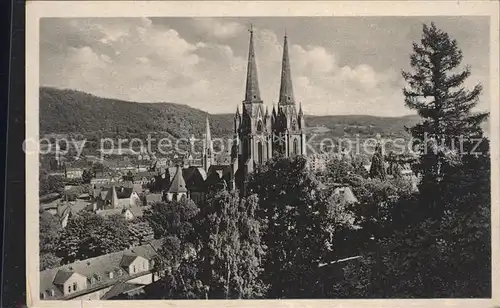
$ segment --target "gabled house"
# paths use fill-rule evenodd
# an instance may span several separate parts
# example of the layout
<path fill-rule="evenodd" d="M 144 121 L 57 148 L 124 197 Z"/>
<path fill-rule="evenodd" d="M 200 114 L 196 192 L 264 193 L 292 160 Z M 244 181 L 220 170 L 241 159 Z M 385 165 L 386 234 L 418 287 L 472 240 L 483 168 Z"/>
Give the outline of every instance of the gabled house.
<path fill-rule="evenodd" d="M 113 186 L 107 188 L 103 188 L 100 192 L 96 199 L 94 200 L 95 204 L 96 210 L 111 209 L 120 209 L 139 206 L 141 202 L 139 196 L 132 187 L 117 186 L 113 185 Z"/>
<path fill-rule="evenodd" d="M 97 300 L 108 298 L 107 293 L 111 291 L 116 286 L 124 283 L 128 283 L 143 287 L 153 282 L 158 278 L 151 270 L 154 266 L 157 255 L 156 251 L 162 246 L 162 240 L 153 240 L 147 245 L 135 247 L 130 249 L 80 261 L 59 267 L 45 270 L 40 272 L 40 299 L 51 300 L 67 300 L 71 299 L 86 300 Z"/>

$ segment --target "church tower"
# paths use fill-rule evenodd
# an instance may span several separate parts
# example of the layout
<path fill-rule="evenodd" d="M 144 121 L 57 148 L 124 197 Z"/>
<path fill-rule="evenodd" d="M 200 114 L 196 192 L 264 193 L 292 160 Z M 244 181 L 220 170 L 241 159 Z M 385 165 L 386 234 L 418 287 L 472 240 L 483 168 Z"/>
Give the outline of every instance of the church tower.
<path fill-rule="evenodd" d="M 210 167 L 210 166 L 214 164 L 213 146 L 212 143 L 210 127 L 208 116 L 207 115 L 206 122 L 205 135 L 205 139 L 203 145 L 203 156 L 202 160 L 203 168 L 207 173 Z"/>
<path fill-rule="evenodd" d="M 249 28 L 250 36 L 248 58 L 245 97 L 242 103 L 242 110 L 241 115 L 238 108 L 234 120 L 236 145 L 232 152 L 232 163 L 236 178 L 240 190 L 245 191 L 244 185 L 247 175 L 253 171 L 256 165 L 264 164 L 272 155 L 271 116 L 266 109 L 260 95 L 253 37 L 253 29 Z"/>
<path fill-rule="evenodd" d="M 296 104 L 293 89 L 291 74 L 290 62 L 288 50 L 288 39 L 286 34 L 284 40 L 280 88 L 277 111 L 273 106 L 273 122 L 272 129 L 275 136 L 274 141 L 274 149 L 286 157 L 290 157 L 296 155 L 306 155 L 305 121 L 301 104 L 298 111 Z"/>

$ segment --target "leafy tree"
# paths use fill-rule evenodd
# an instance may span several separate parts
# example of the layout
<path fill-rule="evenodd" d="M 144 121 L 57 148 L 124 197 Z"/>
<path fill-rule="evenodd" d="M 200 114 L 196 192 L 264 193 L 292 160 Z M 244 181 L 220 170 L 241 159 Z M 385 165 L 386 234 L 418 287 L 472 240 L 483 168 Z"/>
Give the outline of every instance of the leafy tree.
<path fill-rule="evenodd" d="M 410 129 L 413 137 L 421 142 L 419 162 L 415 169 L 422 174 L 419 199 L 402 198 L 393 204 L 389 203 L 386 222 L 381 226 L 371 224 L 376 232 L 372 253 L 368 253 L 372 262 L 365 264 L 363 273 L 379 278 L 374 285 L 361 285 L 362 293 L 382 297 L 491 297 L 490 196 L 490 159 L 487 139 L 481 141 L 479 155 L 470 155 L 471 138 L 482 138 L 481 124 L 488 114 L 471 112 L 481 91 L 481 85 L 476 86 L 472 91 L 468 91 L 461 85 L 470 74 L 469 68 L 457 73 L 462 56 L 455 40 L 432 24 L 424 26 L 421 44 L 415 43 L 411 63 L 414 73 L 402 73 L 409 85 L 404 91 L 407 106 L 417 110 L 423 121 Z M 460 136 L 465 137 L 464 152 L 455 150 L 453 143 Z M 426 137 L 435 138 L 427 143 Z"/>
<path fill-rule="evenodd" d="M 45 170 L 41 170 L 40 172 L 39 179 L 39 192 L 40 196 L 47 194 L 54 193 L 61 193 L 64 189 L 64 187 L 65 181 L 63 177 L 58 175 L 49 175 Z"/>
<path fill-rule="evenodd" d="M 39 259 L 40 257 L 40 271 L 57 267 L 61 265 L 61 258 L 57 257 L 54 253 L 47 253 L 40 252 Z"/>
<path fill-rule="evenodd" d="M 90 170 L 84 169 L 82 175 L 82 183 L 86 184 L 90 184 L 91 181 L 94 176 L 92 172 Z"/>
<path fill-rule="evenodd" d="M 194 228 L 193 223 L 195 218 L 199 211 L 195 204 L 189 200 L 184 200 L 179 202 L 175 201 L 169 202 L 160 202 L 153 204 L 151 209 L 146 211 L 144 216 L 153 228 L 156 238 L 164 238 L 164 242 L 162 247 L 159 252 L 160 256 L 160 262 L 156 264 L 156 271 L 163 275 L 162 281 L 148 290 L 147 298 L 172 299 L 190 299 L 203 297 L 201 280 L 198 277 L 198 269 L 196 261 Z"/>
<path fill-rule="evenodd" d="M 201 235 L 200 266 L 202 280 L 205 285 L 209 286 L 208 298 L 240 299 L 262 298 L 265 287 L 260 279 L 260 275 L 262 270 L 261 259 L 264 253 L 260 238 L 260 223 L 257 217 L 258 200 L 255 194 L 246 200 L 240 198 L 238 192 L 221 190 L 209 199 L 200 214 L 201 220 L 198 233 Z"/>
<path fill-rule="evenodd" d="M 39 241 L 40 263 L 40 270 L 44 270 L 48 268 L 56 267 L 60 265 L 61 259 L 55 256 L 55 254 L 60 237 L 60 234 L 62 230 L 62 226 L 57 218 L 48 212 L 42 211 L 39 215 Z"/>
<path fill-rule="evenodd" d="M 369 176 L 372 178 L 378 178 L 384 180 L 386 177 L 386 173 L 384 156 L 382 147 L 380 143 L 378 143 L 375 149 L 375 153 L 372 157 L 372 159 Z"/>
<path fill-rule="evenodd" d="M 126 220 L 120 215 L 116 215 L 106 218 L 90 212 L 83 211 L 73 215 L 61 234 L 60 240 L 58 244 L 56 255 L 62 258 L 63 263 L 68 263 L 118 251 L 128 248 L 129 234 Z"/>
<path fill-rule="evenodd" d="M 264 282 L 269 285 L 268 298 L 292 298 L 319 297 L 322 293 L 322 287 L 318 281 L 319 273 L 318 265 L 328 256 L 328 245 L 331 235 L 328 225 L 328 201 L 322 193 L 318 182 L 306 167 L 306 158 L 299 156 L 292 159 L 278 158 L 272 160 L 252 174 L 249 184 L 249 189 L 259 197 L 259 216 L 265 222 L 262 240 L 267 249 L 264 261 Z"/>
<path fill-rule="evenodd" d="M 350 161 L 345 159 L 337 158 L 333 158 L 327 162 L 327 170 L 326 174 L 327 180 L 336 183 L 344 183 L 348 181 L 349 177 L 354 170 L 354 168 Z"/>
<path fill-rule="evenodd" d="M 158 202 L 152 205 L 152 207 L 144 212 L 144 217 L 150 224 L 154 231 L 155 238 L 160 238 L 171 235 L 175 235 L 182 239 L 187 238 L 192 234 L 193 230 L 192 219 L 198 214 L 199 208 L 190 200 L 180 200 L 182 201 Z"/>
<path fill-rule="evenodd" d="M 128 171 L 126 175 L 123 175 L 123 180 L 126 181 L 134 181 L 134 176 L 132 172 L 130 171 Z"/>

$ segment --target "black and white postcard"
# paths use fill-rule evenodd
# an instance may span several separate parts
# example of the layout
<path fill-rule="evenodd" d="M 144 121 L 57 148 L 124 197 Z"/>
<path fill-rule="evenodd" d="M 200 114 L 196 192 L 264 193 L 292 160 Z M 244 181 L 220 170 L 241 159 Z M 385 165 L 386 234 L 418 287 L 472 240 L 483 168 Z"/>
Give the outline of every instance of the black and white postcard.
<path fill-rule="evenodd" d="M 27 157 L 27 283 L 29 307 L 199 307 L 279 306 L 284 307 L 492 307 L 499 304 L 499 103 L 498 2 L 481 2 L 188 2 L 89 2 L 58 1 L 27 3 L 27 116 L 25 149 Z"/>

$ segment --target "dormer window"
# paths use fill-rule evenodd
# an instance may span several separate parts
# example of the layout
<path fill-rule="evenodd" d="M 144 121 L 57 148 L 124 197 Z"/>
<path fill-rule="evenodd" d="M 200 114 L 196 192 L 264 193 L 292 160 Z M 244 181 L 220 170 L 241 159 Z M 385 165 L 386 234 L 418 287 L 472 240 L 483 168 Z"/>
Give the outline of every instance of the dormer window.
<path fill-rule="evenodd" d="M 109 278 L 112 279 L 113 279 L 113 275 L 114 277 L 113 272 L 109 272 L 108 275 Z"/>
<path fill-rule="evenodd" d="M 44 292 L 40 293 L 40 297 L 41 299 L 45 299 L 46 295 L 46 294 L 47 293 Z"/>
<path fill-rule="evenodd" d="M 55 291 L 52 289 L 51 288 L 49 292 L 51 297 L 55 296 Z"/>

